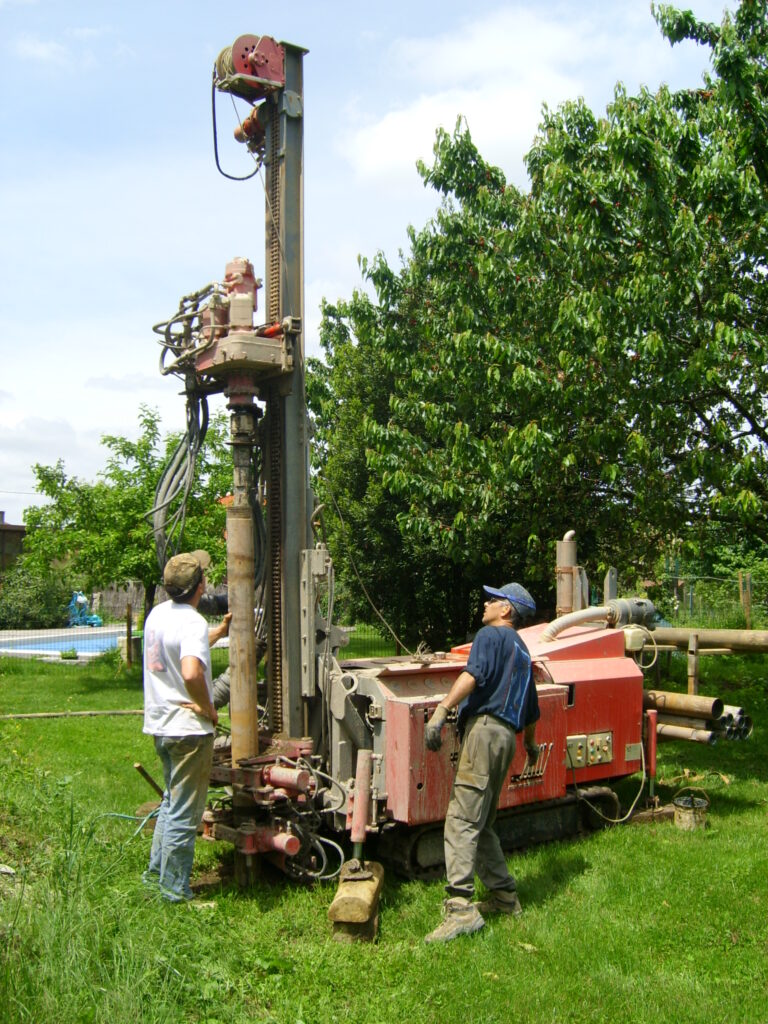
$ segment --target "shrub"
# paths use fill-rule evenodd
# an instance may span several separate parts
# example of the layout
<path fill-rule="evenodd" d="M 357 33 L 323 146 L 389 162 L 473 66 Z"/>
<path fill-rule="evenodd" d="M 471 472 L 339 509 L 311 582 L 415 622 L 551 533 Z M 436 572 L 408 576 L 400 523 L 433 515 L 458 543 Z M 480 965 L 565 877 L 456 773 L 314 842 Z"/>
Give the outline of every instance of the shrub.
<path fill-rule="evenodd" d="M 69 582 L 53 571 L 43 573 L 29 565 L 22 555 L 0 580 L 0 629 L 56 628 L 67 624 L 67 607 L 72 591 Z"/>

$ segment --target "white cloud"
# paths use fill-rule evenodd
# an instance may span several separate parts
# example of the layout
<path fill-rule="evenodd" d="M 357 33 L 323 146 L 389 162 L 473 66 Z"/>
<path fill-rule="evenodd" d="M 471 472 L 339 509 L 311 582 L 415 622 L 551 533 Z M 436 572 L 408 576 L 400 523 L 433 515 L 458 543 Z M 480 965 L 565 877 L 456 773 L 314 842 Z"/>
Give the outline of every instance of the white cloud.
<path fill-rule="evenodd" d="M 89 40 L 103 37 L 112 33 L 112 29 L 108 27 L 87 27 L 83 27 L 71 28 L 67 30 L 67 35 L 78 40 Z"/>
<path fill-rule="evenodd" d="M 79 460 L 83 465 L 84 448 L 73 425 L 65 418 L 47 419 L 39 417 L 26 417 L 12 426 L 5 424 L 3 428 L 3 443 L 0 449 L 0 476 L 3 486 L 0 492 L 0 507 L 6 514 L 6 522 L 20 524 L 23 520 L 23 510 L 28 507 L 43 504 L 43 499 L 35 493 L 35 479 L 32 467 L 34 463 L 53 464 L 66 451 L 71 454 L 76 452 Z"/>
<path fill-rule="evenodd" d="M 169 385 L 159 373 L 155 376 L 139 373 L 127 373 L 120 376 L 110 375 L 91 377 L 86 378 L 83 382 L 84 388 L 101 390 L 109 392 L 129 392 L 133 395 L 154 391 L 166 393 Z"/>
<path fill-rule="evenodd" d="M 440 126 L 451 132 L 459 115 L 464 115 L 476 145 L 486 159 L 502 167 L 509 178 L 522 186 L 526 181 L 522 158 L 532 144 L 544 103 L 553 109 L 566 100 L 581 96 L 599 113 L 613 97 L 613 83 L 623 81 L 632 92 L 645 83 L 650 89 L 675 76 L 679 83 L 698 84 L 707 52 L 688 43 L 671 51 L 645 5 L 623 4 L 613 8 L 608 22 L 602 5 L 585 2 L 576 14 L 572 5 L 542 3 L 540 10 L 514 3 L 467 20 L 431 37 L 400 37 L 390 44 L 383 59 L 389 71 L 388 106 L 375 108 L 357 95 L 348 102 L 335 143 L 337 156 L 350 166 L 359 184 L 386 188 L 395 197 L 413 189 L 415 161 L 419 158 L 431 163 L 435 129 Z M 701 14 L 719 20 L 722 0 L 716 0 L 717 14 L 708 11 L 705 0 Z"/>
<path fill-rule="evenodd" d="M 238 187 L 216 175 L 211 155 L 208 98 L 211 33 L 198 27 L 204 16 L 230 39 L 229 29 L 247 9 L 223 12 L 201 3 L 182 31 L 161 5 L 152 11 L 156 47 L 188 56 L 172 68 L 165 60 L 136 77 L 147 51 L 135 8 L 113 7 L 110 28 L 90 25 L 91 8 L 61 5 L 60 22 L 46 21 L 37 33 L 30 17 L 16 40 L 16 54 L 41 72 L 29 86 L 38 114 L 10 123 L 6 158 L 0 172 L 0 279 L 10 301 L 4 306 L 2 389 L 0 393 L 0 483 L 7 490 L 33 491 L 31 463 L 64 459 L 68 472 L 91 480 L 105 462 L 102 433 L 137 436 L 139 403 L 158 407 L 164 431 L 183 428 L 184 403 L 179 382 L 157 373 L 159 348 L 150 327 L 174 313 L 180 297 L 223 275 L 225 263 L 236 254 L 248 255 L 263 278 L 264 203 L 258 179 Z M 364 287 L 356 259 L 383 250 L 393 264 L 410 222 L 418 228 L 433 214 L 439 197 L 421 185 L 414 166 L 419 156 L 430 164 L 436 125 L 451 131 L 462 113 L 482 155 L 522 185 L 522 155 L 532 143 L 543 101 L 555 106 L 582 93 L 593 108 L 604 107 L 618 78 L 634 89 L 643 81 L 654 87 L 674 70 L 694 83 L 707 53 L 666 44 L 650 17 L 646 0 L 525 1 L 483 0 L 457 18 L 458 4 L 419 5 L 420 23 L 433 25 L 422 38 L 396 10 L 372 15 L 360 4 L 343 31 L 325 25 L 309 43 L 305 153 L 306 353 L 318 355 L 319 306 Z M 133 96 L 141 120 L 101 121 L 86 103 L 68 107 L 66 144 L 56 148 L 55 171 L 51 171 L 49 141 L 27 132 L 50 114 L 51 81 L 76 80 L 58 69 L 91 68 L 106 61 L 102 39 L 109 33 L 109 62 L 124 58 L 128 68 L 121 94 Z M 223 105 L 219 124 L 224 167 L 243 174 L 243 151 L 234 149 Z M 22 0 L 0 0 L 3 16 L 19 24 L 4 34 L 9 47 L 21 26 Z M 697 15 L 718 20 L 723 0 L 696 0 Z M 15 507 L 0 490 L 0 505 L 14 523 L 31 497 L 19 496 Z M 29 417 L 29 409 L 45 410 L 45 419 Z M 337 52 L 345 58 L 328 72 Z"/>
<path fill-rule="evenodd" d="M 16 37 L 11 46 L 16 56 L 25 61 L 30 61 L 66 68 L 72 67 L 74 63 L 74 56 L 69 48 L 54 40 L 43 40 L 36 36 L 24 34 Z"/>

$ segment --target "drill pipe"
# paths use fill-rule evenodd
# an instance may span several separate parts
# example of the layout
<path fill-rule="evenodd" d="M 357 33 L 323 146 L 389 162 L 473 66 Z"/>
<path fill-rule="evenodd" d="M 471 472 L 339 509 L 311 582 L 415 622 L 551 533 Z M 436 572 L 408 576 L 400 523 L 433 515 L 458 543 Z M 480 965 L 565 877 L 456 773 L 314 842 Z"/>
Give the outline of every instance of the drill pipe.
<path fill-rule="evenodd" d="M 723 714 L 731 716 L 732 720 L 737 721 L 741 719 L 745 716 L 745 711 L 743 707 L 728 705 L 724 705 Z"/>
<path fill-rule="evenodd" d="M 719 734 L 713 731 L 696 729 L 680 726 L 660 724 L 657 727 L 657 736 L 659 740 L 682 740 L 698 742 L 703 744 L 714 745 L 717 741 Z"/>
<path fill-rule="evenodd" d="M 661 690 L 643 690 L 643 708 L 654 708 L 663 713 L 705 718 L 716 720 L 720 718 L 723 712 L 723 703 L 721 699 Z"/>
<path fill-rule="evenodd" d="M 725 735 L 728 728 L 729 723 L 722 717 L 714 721 L 703 717 L 697 717 L 664 713 L 658 712 L 657 724 L 680 726 L 698 730 L 713 731 Z"/>
<path fill-rule="evenodd" d="M 256 685 L 256 670 L 257 664 L 254 633 L 253 523 L 251 509 L 230 507 L 227 511 L 227 538 L 229 606 L 233 616 L 230 628 L 230 670 L 231 688 L 230 711 L 232 743 L 232 763 L 236 764 L 240 759 L 258 755 L 258 715 Z"/>
<path fill-rule="evenodd" d="M 768 652 L 768 631 L 745 630 L 712 629 L 656 627 L 653 631 L 653 637 L 658 644 L 663 645 L 676 646 L 682 649 L 687 649 L 691 635 L 696 634 L 699 648 L 729 648 L 734 651 L 753 653 Z"/>
<path fill-rule="evenodd" d="M 227 510 L 227 567 L 229 606 L 232 616 L 230 628 L 230 669 L 231 689 L 230 710 L 232 745 L 232 764 L 236 765 L 240 759 L 258 755 L 258 714 L 256 685 L 257 665 L 254 629 L 254 522 L 249 497 L 253 483 L 252 452 L 255 441 L 256 410 L 247 397 L 244 401 L 231 395 L 231 430 L 233 461 L 233 503 Z"/>

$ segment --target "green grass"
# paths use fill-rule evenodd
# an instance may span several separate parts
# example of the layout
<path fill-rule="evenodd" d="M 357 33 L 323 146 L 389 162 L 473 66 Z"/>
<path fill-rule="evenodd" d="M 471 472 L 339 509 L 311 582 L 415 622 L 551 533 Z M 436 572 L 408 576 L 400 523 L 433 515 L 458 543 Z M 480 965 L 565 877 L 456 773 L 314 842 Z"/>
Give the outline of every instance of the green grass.
<path fill-rule="evenodd" d="M 139 717 L 0 721 L 0 863 L 16 870 L 16 876 L 0 875 L 0 1021 L 113 1024 L 277 1022 L 281 1024 L 511 1022 L 756 1022 L 768 1019 L 768 820 L 766 659 L 704 658 L 702 689 L 746 706 L 756 722 L 753 740 L 705 748 L 691 743 L 660 746 L 659 791 L 666 801 L 684 784 L 704 787 L 711 802 L 706 831 L 681 832 L 669 824 L 615 828 L 578 841 L 552 843 L 512 857 L 525 912 L 520 920 L 495 919 L 476 935 L 441 947 L 425 946 L 422 936 L 437 923 L 443 894 L 441 883 L 402 882 L 388 874 L 383 893 L 379 942 L 370 947 L 334 944 L 326 915 L 334 887 L 300 888 L 270 873 L 248 894 L 229 887 L 213 894 L 210 907 L 172 906 L 146 901 L 139 881 L 151 841 L 128 816 L 153 794 L 131 766 L 138 760 L 157 775 L 152 744 L 142 733 Z M 0 660 L 0 712 L 141 707 L 139 670 L 124 674 L 109 664 L 56 674 L 57 665 L 19 668 Z M 228 847 L 200 842 L 195 860 L 198 872 L 210 869 L 229 856 Z M 636 777 L 621 784 L 622 799 L 628 804 L 640 781 Z M 680 683 L 685 677 L 685 660 L 672 659 L 671 670 Z"/>

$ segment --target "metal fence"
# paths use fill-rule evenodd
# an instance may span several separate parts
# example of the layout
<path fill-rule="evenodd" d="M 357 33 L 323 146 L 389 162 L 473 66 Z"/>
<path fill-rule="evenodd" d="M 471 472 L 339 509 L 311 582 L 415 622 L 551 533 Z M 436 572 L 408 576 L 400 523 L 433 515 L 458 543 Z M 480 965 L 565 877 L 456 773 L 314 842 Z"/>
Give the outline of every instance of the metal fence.
<path fill-rule="evenodd" d="M 683 626 L 693 624 L 705 627 L 761 629 L 768 625 L 768 580 L 745 570 L 734 577 L 668 574 L 647 588 L 649 596 L 654 602 L 660 615 L 671 624 Z"/>
<path fill-rule="evenodd" d="M 100 658 L 109 657 L 127 659 L 126 625 L 114 624 L 90 627 L 80 626 L 54 629 L 26 630 L 0 630 L 0 657 L 35 660 L 48 664 L 75 665 L 81 667 L 89 664 Z M 137 650 L 140 657 L 140 637 L 135 636 L 130 652 L 135 658 Z"/>
<path fill-rule="evenodd" d="M 143 633 L 130 626 L 130 633 L 126 622 L 114 622 L 99 626 L 79 626 L 55 629 L 13 630 L 0 631 L 0 676 L 4 659 L 55 666 L 61 672 L 83 672 L 92 669 L 116 669 L 128 663 L 141 666 Z M 341 650 L 341 658 L 381 657 L 396 654 L 395 643 L 391 638 L 384 638 L 373 626 L 357 625 L 351 633 L 349 646 Z M 229 660 L 226 640 L 214 649 L 214 669 L 222 672 Z"/>
<path fill-rule="evenodd" d="M 692 624 L 712 628 L 768 628 L 768 581 L 745 571 L 736 577 L 669 575 L 647 585 L 648 596 L 654 601 L 661 616 L 668 624 L 684 626 Z M 22 659 L 57 666 L 59 671 L 85 671 L 94 666 L 117 668 L 129 662 L 140 666 L 142 635 L 132 624 L 129 629 L 126 619 L 100 625 L 41 630 L 0 630 L 0 675 L 4 659 Z M 349 646 L 339 652 L 342 659 L 391 656 L 400 653 L 392 637 L 371 625 L 357 624 L 351 632 Z M 224 648 L 215 651 L 215 668 L 221 672 L 228 662 L 228 651 Z"/>

